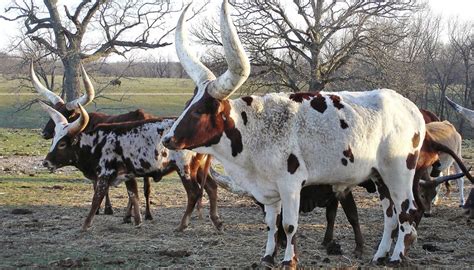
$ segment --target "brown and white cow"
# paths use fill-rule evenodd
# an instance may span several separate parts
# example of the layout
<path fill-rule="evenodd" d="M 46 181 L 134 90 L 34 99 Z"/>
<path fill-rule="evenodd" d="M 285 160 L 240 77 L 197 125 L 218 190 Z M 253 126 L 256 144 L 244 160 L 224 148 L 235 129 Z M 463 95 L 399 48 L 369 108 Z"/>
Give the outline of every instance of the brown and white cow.
<path fill-rule="evenodd" d="M 222 224 L 217 212 L 217 184 L 210 178 L 205 181 L 211 156 L 194 153 L 186 150 L 176 151 L 165 149 L 160 142 L 162 134 L 168 130 L 174 124 L 174 119 L 160 119 L 156 118 L 138 121 L 119 123 L 110 123 L 98 125 L 93 131 L 83 132 L 89 120 L 87 112 L 79 105 L 80 115 L 78 119 L 71 123 L 59 112 L 43 103 L 41 105 L 55 122 L 55 133 L 50 150 L 44 161 L 44 165 L 53 170 L 65 166 L 71 165 L 76 167 L 84 173 L 94 173 L 97 177 L 97 186 L 95 190 L 91 208 L 82 228 L 85 230 L 89 228 L 96 211 L 111 185 L 118 185 L 121 181 L 125 181 L 134 210 L 135 225 L 140 224 L 141 220 L 136 182 L 134 177 L 151 177 L 158 181 L 165 175 L 171 172 L 176 171 L 180 177 L 188 195 L 188 203 L 186 211 L 177 230 L 181 231 L 188 226 L 191 213 L 195 205 L 202 194 L 198 184 L 204 185 L 210 200 L 210 218 L 218 230 L 222 230 Z"/>
<path fill-rule="evenodd" d="M 426 124 L 426 130 L 429 138 L 430 139 L 423 143 L 430 143 L 430 141 L 434 141 L 444 146 L 450 150 L 448 154 L 444 151 L 438 151 L 439 159 L 439 166 L 435 167 L 437 171 L 442 171 L 448 169 L 453 165 L 454 165 L 456 175 L 464 171 L 462 170 L 467 170 L 462 163 L 462 139 L 460 134 L 456 130 L 454 126 L 449 121 L 444 121 L 442 122 L 433 122 Z M 426 172 L 423 178 L 425 180 L 420 181 L 420 195 L 423 202 L 425 216 L 431 215 L 431 200 L 437 195 L 437 190 L 432 187 L 438 186 L 429 182 L 429 177 Z M 461 207 L 464 203 L 464 194 L 463 190 L 464 180 L 461 176 L 457 181 L 460 193 L 460 201 Z M 470 177 L 469 173 L 467 176 Z"/>
<path fill-rule="evenodd" d="M 95 91 L 87 73 L 83 67 L 81 67 L 82 76 L 85 89 L 85 93 L 79 98 L 70 102 L 65 103 L 61 97 L 48 89 L 39 81 L 35 72 L 33 62 L 30 64 L 30 76 L 34 87 L 38 93 L 47 99 L 53 104 L 53 108 L 60 112 L 69 122 L 75 121 L 79 116 L 78 105 L 80 104 L 84 107 L 94 100 L 95 95 Z M 145 113 L 143 110 L 139 109 L 138 110 L 123 114 L 117 115 L 110 115 L 98 112 L 93 112 L 89 114 L 89 121 L 84 131 L 85 132 L 91 131 L 98 125 L 104 123 L 112 123 L 141 120 L 153 118 L 151 114 Z M 145 220 L 153 220 L 150 209 L 150 201 L 151 185 L 149 177 L 144 177 L 144 190 L 146 206 L 145 211 Z M 55 123 L 51 118 L 42 130 L 41 134 L 44 139 L 52 139 L 54 136 Z M 113 215 L 113 211 L 108 192 L 105 197 L 105 201 L 104 214 Z M 85 173 L 85 177 L 93 181 L 94 189 L 96 185 L 97 177 L 93 171 L 89 173 Z M 125 222 L 129 222 L 129 218 L 126 218 Z M 100 214 L 98 209 L 96 214 Z"/>
<path fill-rule="evenodd" d="M 238 184 L 265 206 L 266 215 L 265 220 L 269 228 L 263 264 L 272 264 L 276 245 L 274 238 L 277 229 L 276 218 L 283 208 L 283 226 L 288 239 L 283 264 L 292 266 L 296 265 L 297 259 L 292 239 L 298 227 L 298 217 L 301 188 L 306 185 L 319 184 L 329 184 L 338 193 L 344 193 L 369 178 L 377 178 L 390 192 L 396 211 L 391 215 L 385 214 L 390 206 L 389 200 L 382 200 L 385 220 L 383 238 L 372 260 L 377 261 L 385 257 L 391 247 L 391 233 L 398 226 L 398 238 L 390 260 L 395 263 L 401 261 L 409 245 L 417 237 L 413 222 L 416 209 L 412 188 L 412 183 L 419 152 L 425 135 L 424 120 L 416 105 L 392 90 L 383 89 L 364 92 L 345 92 L 331 93 L 325 92 L 294 94 L 273 93 L 262 96 L 252 96 L 231 100 L 227 98 L 244 83 L 250 72 L 250 64 L 237 35 L 228 10 L 228 2 L 224 0 L 221 11 L 221 32 L 228 68 L 224 74 L 217 78 L 190 52 L 184 28 L 185 10 L 179 19 L 176 31 L 176 46 L 179 59 L 188 74 L 197 85 L 198 91 L 163 140 L 165 146 L 173 150 L 192 149 L 200 153 L 211 154 L 220 161 L 228 175 Z"/>

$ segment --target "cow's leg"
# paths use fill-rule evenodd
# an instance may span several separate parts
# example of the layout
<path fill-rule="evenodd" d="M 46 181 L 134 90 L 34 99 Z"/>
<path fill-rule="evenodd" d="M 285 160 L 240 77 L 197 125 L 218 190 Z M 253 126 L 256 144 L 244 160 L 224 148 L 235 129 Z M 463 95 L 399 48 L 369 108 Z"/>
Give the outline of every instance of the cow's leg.
<path fill-rule="evenodd" d="M 179 176 L 185 189 L 187 196 L 187 206 L 185 212 L 179 225 L 175 230 L 176 231 L 182 231 L 188 227 L 190 218 L 194 208 L 197 202 L 202 195 L 201 190 L 199 186 L 196 181 L 193 181 L 183 176 Z"/>
<path fill-rule="evenodd" d="M 107 215 L 113 215 L 113 210 L 109 196 L 109 192 L 108 190 L 105 196 L 105 197 L 104 214 Z"/>
<path fill-rule="evenodd" d="M 327 202 L 326 209 L 326 217 L 327 225 L 326 230 L 322 244 L 323 246 L 327 246 L 333 239 L 334 226 L 337 213 L 338 205 L 338 201 L 335 197 L 331 199 L 331 200 Z"/>
<path fill-rule="evenodd" d="M 295 268 L 298 260 L 296 252 L 296 232 L 298 227 L 299 209 L 300 199 L 301 183 L 297 182 L 290 178 L 289 180 L 288 178 L 284 187 L 279 187 L 279 190 L 282 202 L 282 214 L 283 226 L 286 234 L 287 242 L 284 259 L 283 260 L 282 265 L 286 267 Z M 288 185 L 288 181 L 293 180 L 296 185 Z"/>
<path fill-rule="evenodd" d="M 85 231 L 91 226 L 93 218 L 103 199 L 109 188 L 109 184 L 107 180 L 103 179 L 99 179 L 96 186 L 93 197 L 90 211 L 82 227 L 82 230 Z"/>
<path fill-rule="evenodd" d="M 462 177 L 456 180 L 459 191 L 460 197 L 460 204 L 461 208 L 463 206 L 465 202 L 464 191 L 464 178 Z M 454 163 L 455 171 L 455 173 L 462 173 L 462 171 L 457 163 Z"/>
<path fill-rule="evenodd" d="M 278 249 L 277 238 L 277 233 L 278 227 L 277 225 L 279 222 L 281 210 L 281 201 L 269 205 L 265 205 L 265 221 L 267 225 L 267 241 L 266 246 L 265 253 L 261 261 L 263 266 L 268 267 L 275 267 L 275 257 L 277 253 Z"/>
<path fill-rule="evenodd" d="M 384 219 L 384 228 L 382 238 L 379 244 L 377 251 L 373 257 L 372 261 L 377 263 L 381 263 L 387 255 L 390 250 L 392 242 L 392 238 L 391 236 L 394 229 L 396 229 L 398 223 L 396 217 L 394 213 L 394 204 L 389 191 L 382 178 L 378 176 L 375 180 L 381 203 L 383 209 Z"/>
<path fill-rule="evenodd" d="M 150 209 L 150 202 L 151 186 L 151 182 L 150 177 L 144 177 L 144 193 L 146 205 L 145 212 L 145 220 L 153 220 L 153 218 Z"/>
<path fill-rule="evenodd" d="M 94 193 L 96 192 L 97 182 L 97 180 L 93 180 L 93 187 Z M 98 215 L 100 214 L 100 204 L 95 214 Z"/>
<path fill-rule="evenodd" d="M 346 216 L 354 231 L 356 247 L 355 248 L 354 253 L 357 258 L 361 258 L 363 253 L 364 240 L 361 232 L 358 217 L 357 207 L 351 191 L 345 197 L 340 200 L 341 204 Z"/>
<path fill-rule="evenodd" d="M 384 172 L 381 172 L 384 182 L 387 187 L 394 206 L 394 210 L 392 215 L 396 220 L 395 226 L 398 225 L 398 235 L 395 247 L 390 258 L 390 263 L 397 264 L 401 262 L 406 255 L 409 247 L 416 239 L 417 235 L 415 227 L 416 220 L 420 216 L 417 210 L 413 190 L 414 186 L 413 183 L 415 177 L 419 180 L 419 175 L 415 176 L 415 171 L 414 169 L 409 169 L 408 162 L 404 159 L 386 168 Z M 414 183 L 419 183 L 416 179 Z"/>
<path fill-rule="evenodd" d="M 130 202 L 133 208 L 133 213 L 135 226 L 140 226 L 142 221 L 141 217 L 139 201 L 138 190 L 137 182 L 135 178 L 131 178 L 125 182 Z"/>
<path fill-rule="evenodd" d="M 215 227 L 218 231 L 222 231 L 223 229 L 223 223 L 220 218 L 218 214 L 217 205 L 217 198 L 218 200 L 217 189 L 218 189 L 217 184 L 212 177 L 208 176 L 206 182 L 205 188 L 207 195 L 208 193 L 210 208 L 210 217 Z"/>
<path fill-rule="evenodd" d="M 125 215 L 123 219 L 123 222 L 126 223 L 131 223 L 131 219 L 132 213 L 131 215 L 132 207 L 132 203 L 129 197 L 128 201 Z"/>

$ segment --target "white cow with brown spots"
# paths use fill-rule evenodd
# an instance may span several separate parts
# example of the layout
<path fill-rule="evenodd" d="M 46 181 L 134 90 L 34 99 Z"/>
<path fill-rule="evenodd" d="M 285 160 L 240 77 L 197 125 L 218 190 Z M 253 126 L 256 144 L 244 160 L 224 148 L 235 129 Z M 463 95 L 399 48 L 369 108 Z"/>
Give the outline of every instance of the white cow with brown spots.
<path fill-rule="evenodd" d="M 163 136 L 163 144 L 170 149 L 192 149 L 197 152 L 211 154 L 221 162 L 226 172 L 232 179 L 265 206 L 265 220 L 269 228 L 265 252 L 262 261 L 266 265 L 273 265 L 277 247 L 274 236 L 277 229 L 276 222 L 277 216 L 283 207 L 283 226 L 288 240 L 282 265 L 295 266 L 297 262 L 293 240 L 297 227 L 301 186 L 316 184 L 330 184 L 341 195 L 368 178 L 377 179 L 390 193 L 396 212 L 390 216 L 386 214 L 390 204 L 388 199 L 382 200 L 385 220 L 382 240 L 374 257 L 374 261 L 384 258 L 391 249 L 391 232 L 398 227 L 398 237 L 390 261 L 399 263 L 406 254 L 409 244 L 417 238 L 413 220 L 416 208 L 412 191 L 412 184 L 419 152 L 425 135 L 424 119 L 415 104 L 392 90 L 382 89 L 365 92 L 311 93 L 297 94 L 273 93 L 262 96 L 253 96 L 230 100 L 229 96 L 245 82 L 250 72 L 250 64 L 237 35 L 229 13 L 227 0 L 224 0 L 221 11 L 221 34 L 229 70 L 217 78 L 190 52 L 184 28 L 186 8 L 178 22 L 176 33 L 176 48 L 181 63 L 198 88 L 194 96 L 167 135 Z"/>

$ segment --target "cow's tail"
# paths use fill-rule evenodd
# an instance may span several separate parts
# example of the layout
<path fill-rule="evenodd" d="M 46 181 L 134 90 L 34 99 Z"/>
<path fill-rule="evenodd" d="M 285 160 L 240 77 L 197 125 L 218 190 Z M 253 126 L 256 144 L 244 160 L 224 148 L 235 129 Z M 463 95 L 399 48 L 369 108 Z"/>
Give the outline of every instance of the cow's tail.
<path fill-rule="evenodd" d="M 449 154 L 457 163 L 459 166 L 461 170 L 465 175 L 471 182 L 472 183 L 474 183 L 474 179 L 467 168 L 466 168 L 461 159 L 453 150 L 446 146 L 440 143 L 433 141 L 432 140 L 432 145 L 435 150 Z"/>
<path fill-rule="evenodd" d="M 204 192 L 207 181 L 208 174 L 212 158 L 210 155 L 204 155 L 204 166 L 198 169 L 199 178 L 202 180 L 200 181 L 201 187 L 201 195 L 197 203 L 198 205 L 198 207 L 199 211 L 202 207 L 202 199 L 204 195 Z"/>

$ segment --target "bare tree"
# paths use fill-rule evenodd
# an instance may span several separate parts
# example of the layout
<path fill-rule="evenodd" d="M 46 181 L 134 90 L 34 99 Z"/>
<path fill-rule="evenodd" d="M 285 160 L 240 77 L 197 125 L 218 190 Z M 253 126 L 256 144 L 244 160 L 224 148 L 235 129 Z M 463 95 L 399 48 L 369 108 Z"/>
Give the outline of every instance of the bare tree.
<path fill-rule="evenodd" d="M 165 20 L 170 13 L 178 12 L 180 8 L 172 5 L 169 0 L 154 1 L 150 0 L 82 0 L 73 8 L 71 4 L 61 7 L 57 7 L 57 0 L 37 0 L 24 0 L 13 2 L 6 10 L 6 15 L 0 15 L 0 18 L 11 21 L 22 21 L 24 26 L 23 30 L 25 35 L 32 41 L 46 49 L 51 54 L 59 56 L 63 65 L 63 91 L 68 101 L 76 98 L 79 92 L 80 78 L 80 62 L 88 62 L 97 60 L 113 54 L 123 55 L 133 49 L 150 49 L 163 47 L 172 44 L 165 40 L 173 29 L 165 24 Z M 90 42 L 94 39 L 98 42 Z"/>
<path fill-rule="evenodd" d="M 265 84 L 278 85 L 289 88 L 293 91 L 299 91 L 303 89 L 316 90 L 321 90 L 328 84 L 333 82 L 352 79 L 351 74 L 344 74 L 338 71 L 363 49 L 370 47 L 376 48 L 381 44 L 392 43 L 404 37 L 398 30 L 411 13 L 420 7 L 413 0 L 397 1 L 359 1 L 349 0 L 343 1 L 325 0 L 298 0 L 290 1 L 257 0 L 253 1 L 234 1 L 234 6 L 237 10 L 236 21 L 241 39 L 251 55 L 252 64 L 258 75 Z M 195 30 L 195 35 L 206 44 L 219 45 L 218 31 L 214 23 L 207 22 L 203 27 Z"/>

